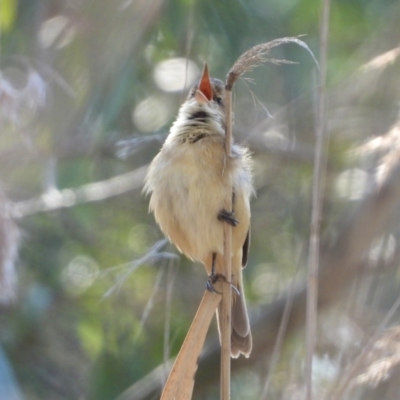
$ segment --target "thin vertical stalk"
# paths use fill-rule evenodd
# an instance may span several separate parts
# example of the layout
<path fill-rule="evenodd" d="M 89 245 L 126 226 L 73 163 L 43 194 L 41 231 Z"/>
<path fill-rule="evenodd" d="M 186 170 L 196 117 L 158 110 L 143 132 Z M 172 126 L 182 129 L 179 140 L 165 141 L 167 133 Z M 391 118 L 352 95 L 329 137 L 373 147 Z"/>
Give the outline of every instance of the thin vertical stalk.
<path fill-rule="evenodd" d="M 222 322 L 221 327 L 221 343 L 221 381 L 220 400 L 230 400 L 231 364 L 231 311 L 232 297 L 230 284 L 224 284 L 222 288 L 222 312 L 220 317 Z M 231 282 L 232 272 L 231 258 L 232 250 L 232 227 L 226 223 L 224 225 L 224 275 L 227 281 Z M 227 158 L 231 157 L 232 135 L 232 113 L 231 109 L 232 105 L 232 90 L 226 90 L 226 100 L 225 98 L 226 115 L 225 153 Z M 232 210 L 232 189 L 225 200 L 224 208 L 227 210 Z M 230 187 L 232 187 L 232 182 L 229 182 Z"/>
<path fill-rule="evenodd" d="M 170 355 L 170 336 L 171 314 L 171 308 L 172 298 L 174 283 L 176 275 L 177 268 L 175 265 L 175 260 L 170 259 L 168 263 L 167 279 L 166 280 L 167 284 L 166 288 L 165 305 L 165 312 L 164 335 L 164 341 L 163 346 L 164 350 L 163 357 L 163 361 L 165 380 L 166 381 L 168 376 L 167 367 L 169 361 Z"/>
<path fill-rule="evenodd" d="M 272 378 L 273 373 L 278 363 L 280 354 L 282 349 L 283 341 L 285 336 L 290 315 L 292 308 L 294 296 L 294 291 L 297 284 L 300 261 L 301 255 L 303 252 L 303 243 L 300 247 L 298 254 L 296 258 L 296 272 L 292 282 L 291 282 L 284 309 L 277 336 L 276 340 L 270 360 L 268 368 L 268 375 L 261 395 L 260 400 L 267 400 Z"/>
<path fill-rule="evenodd" d="M 194 11 L 195 2 L 190 2 L 188 7 L 189 9 L 187 15 L 188 15 L 187 22 L 187 32 L 185 50 L 186 63 L 185 64 L 185 71 L 184 90 L 182 90 L 181 99 L 183 101 L 185 97 L 185 92 L 187 88 L 188 78 L 188 69 L 191 51 L 192 49 L 194 34 L 195 30 Z"/>
<path fill-rule="evenodd" d="M 312 211 L 310 229 L 309 260 L 308 265 L 307 312 L 306 331 L 306 364 L 305 368 L 306 400 L 312 400 L 313 396 L 312 389 L 313 388 L 312 375 L 313 356 L 315 348 L 316 338 L 317 316 L 318 284 L 319 260 L 320 234 L 320 225 L 322 210 L 322 202 L 324 187 L 324 181 L 326 166 L 326 147 L 328 142 L 326 132 L 326 73 L 327 47 L 329 23 L 330 0 L 323 0 L 321 20 L 320 47 L 320 63 L 318 98 L 318 105 L 316 139 L 316 143 L 314 163 L 313 188 L 312 197 Z"/>

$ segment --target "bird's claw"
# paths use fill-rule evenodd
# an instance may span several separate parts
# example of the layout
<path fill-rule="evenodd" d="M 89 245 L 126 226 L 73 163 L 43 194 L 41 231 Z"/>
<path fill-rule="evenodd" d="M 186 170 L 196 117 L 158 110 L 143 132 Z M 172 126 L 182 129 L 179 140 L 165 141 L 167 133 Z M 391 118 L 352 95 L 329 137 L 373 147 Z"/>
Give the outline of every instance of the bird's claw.
<path fill-rule="evenodd" d="M 216 290 L 214 286 L 214 283 L 218 281 L 222 281 L 226 283 L 230 284 L 231 288 L 236 292 L 236 294 L 240 296 L 240 292 L 232 283 L 232 282 L 227 281 L 226 277 L 224 275 L 218 274 L 213 274 L 208 277 L 206 284 L 206 289 L 211 292 L 214 293 L 222 295 L 222 293 Z"/>
<path fill-rule="evenodd" d="M 234 212 L 230 212 L 224 209 L 220 211 L 218 215 L 218 220 L 226 222 L 234 227 L 236 227 L 239 223 L 239 222 L 235 217 L 235 216 Z"/>

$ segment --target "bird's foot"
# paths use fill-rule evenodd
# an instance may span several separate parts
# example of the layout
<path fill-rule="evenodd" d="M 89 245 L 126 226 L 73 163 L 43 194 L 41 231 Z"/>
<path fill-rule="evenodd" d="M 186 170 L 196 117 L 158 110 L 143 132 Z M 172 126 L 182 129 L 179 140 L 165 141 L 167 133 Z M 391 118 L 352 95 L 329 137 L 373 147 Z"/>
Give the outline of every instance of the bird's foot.
<path fill-rule="evenodd" d="M 216 290 L 214 286 L 214 285 L 217 281 L 221 281 L 230 284 L 231 288 L 238 294 L 236 295 L 240 295 L 240 293 L 238 289 L 231 283 L 233 282 L 229 282 L 224 275 L 220 274 L 213 274 L 208 277 L 206 284 L 206 289 L 211 292 L 214 293 L 223 295 L 222 294 L 222 293 Z"/>
<path fill-rule="evenodd" d="M 239 222 L 235 217 L 235 216 L 234 212 L 230 212 L 224 209 L 223 209 L 219 212 L 218 216 L 218 220 L 226 222 L 234 227 L 236 227 L 239 223 Z"/>
<path fill-rule="evenodd" d="M 206 289 L 212 293 L 221 294 L 223 294 L 222 293 L 216 290 L 214 286 L 214 284 L 218 281 L 226 281 L 226 277 L 220 274 L 216 274 L 212 273 L 208 278 L 206 284 Z"/>

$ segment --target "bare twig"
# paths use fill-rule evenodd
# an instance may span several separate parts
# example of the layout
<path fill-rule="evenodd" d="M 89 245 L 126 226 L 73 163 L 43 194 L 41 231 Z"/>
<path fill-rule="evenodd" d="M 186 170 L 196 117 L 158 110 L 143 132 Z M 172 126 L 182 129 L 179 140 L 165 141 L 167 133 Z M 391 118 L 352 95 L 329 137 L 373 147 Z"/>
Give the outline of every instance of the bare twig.
<path fill-rule="evenodd" d="M 312 203 L 312 211 L 310 233 L 309 258 L 307 292 L 307 312 L 306 335 L 306 357 L 305 372 L 306 394 L 307 400 L 312 400 L 313 396 L 312 391 L 312 377 L 313 355 L 315 349 L 317 317 L 318 285 L 318 279 L 320 259 L 319 251 L 320 247 L 320 226 L 322 210 L 322 199 L 324 188 L 324 183 L 326 164 L 326 145 L 327 141 L 326 136 L 326 95 L 325 91 L 326 71 L 327 47 L 329 20 L 330 0 L 324 0 L 321 21 L 320 50 L 320 64 L 318 110 L 318 120 L 315 157 L 314 162 L 313 188 Z"/>

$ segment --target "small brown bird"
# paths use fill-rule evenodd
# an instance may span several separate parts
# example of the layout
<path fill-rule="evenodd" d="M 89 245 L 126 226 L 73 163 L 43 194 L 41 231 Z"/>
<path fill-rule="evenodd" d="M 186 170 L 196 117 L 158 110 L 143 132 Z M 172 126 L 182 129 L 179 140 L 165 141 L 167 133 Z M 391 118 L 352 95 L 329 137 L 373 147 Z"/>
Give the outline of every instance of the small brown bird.
<path fill-rule="evenodd" d="M 222 269 L 224 241 L 223 221 L 232 224 L 232 284 L 238 291 L 232 290 L 232 319 L 231 356 L 235 358 L 242 354 L 248 357 L 253 346 L 242 281 L 242 267 L 246 266 L 249 247 L 250 206 L 249 200 L 254 191 L 252 183 L 251 168 L 251 159 L 247 149 L 236 144 L 232 144 L 232 156 L 227 157 L 224 147 L 225 123 L 225 110 L 224 105 L 225 89 L 222 81 L 209 77 L 207 66 L 205 66 L 200 82 L 191 89 L 187 98 L 180 108 L 179 113 L 162 148 L 149 167 L 144 190 L 151 194 L 150 209 L 164 234 L 184 254 L 189 258 L 203 263 L 209 276 Z M 230 181 L 233 185 L 233 212 L 223 209 L 224 201 L 232 190 Z"/>

